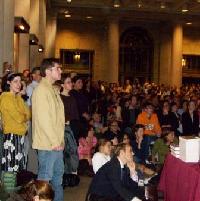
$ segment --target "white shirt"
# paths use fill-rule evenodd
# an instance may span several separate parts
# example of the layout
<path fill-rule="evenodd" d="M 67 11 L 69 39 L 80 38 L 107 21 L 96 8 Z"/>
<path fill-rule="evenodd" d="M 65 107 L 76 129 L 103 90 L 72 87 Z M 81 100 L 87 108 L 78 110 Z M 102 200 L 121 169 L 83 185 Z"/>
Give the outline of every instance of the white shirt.
<path fill-rule="evenodd" d="M 27 101 L 28 106 L 31 106 L 31 99 L 33 91 L 39 83 L 35 81 L 33 81 L 27 86 L 26 93 L 28 97 L 29 97 Z"/>
<path fill-rule="evenodd" d="M 97 171 L 106 163 L 111 160 L 110 156 L 108 156 L 102 153 L 98 152 L 96 153 L 95 153 L 92 159 L 92 164 L 94 173 L 96 174 Z"/>

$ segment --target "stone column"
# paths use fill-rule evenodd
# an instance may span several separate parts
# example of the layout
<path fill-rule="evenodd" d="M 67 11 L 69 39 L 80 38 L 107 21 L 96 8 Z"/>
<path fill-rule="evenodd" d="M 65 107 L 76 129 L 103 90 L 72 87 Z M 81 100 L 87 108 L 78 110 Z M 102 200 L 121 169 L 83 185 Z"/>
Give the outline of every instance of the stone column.
<path fill-rule="evenodd" d="M 19 50 L 18 54 L 16 54 L 18 57 L 18 59 L 14 61 L 18 61 L 18 63 L 15 63 L 16 67 L 16 70 L 19 72 L 23 72 L 24 69 L 29 69 L 30 65 L 30 58 L 29 39 L 29 33 L 19 33 L 18 42 L 19 43 L 15 43 L 15 45 L 17 44 L 19 45 L 18 49 L 17 47 L 14 48 Z M 30 0 L 22 0 L 24 1 L 19 0 L 15 0 L 15 16 L 22 17 L 26 20 L 26 22 L 30 24 Z"/>
<path fill-rule="evenodd" d="M 119 70 L 119 24 L 117 20 L 115 20 L 111 19 L 109 22 L 108 31 L 108 67 L 106 72 L 107 76 L 107 81 L 109 82 L 116 83 L 118 82 Z"/>
<path fill-rule="evenodd" d="M 46 38 L 45 53 L 45 57 L 47 58 L 51 57 L 55 57 L 55 44 L 57 28 L 56 18 L 51 16 L 47 15 L 46 28 Z"/>
<path fill-rule="evenodd" d="M 38 39 L 40 44 L 40 39 L 39 35 L 40 31 L 39 32 L 40 18 L 40 3 L 39 1 L 41 0 L 30 0 L 30 33 L 35 34 Z M 38 46 L 36 45 L 30 45 L 30 69 L 39 65 L 40 61 L 39 62 L 39 57 Z"/>
<path fill-rule="evenodd" d="M 169 81 L 170 84 L 171 82 L 173 86 L 180 87 L 182 84 L 182 50 L 183 36 L 183 32 L 182 25 L 180 24 L 175 24 L 173 28 L 172 48 L 172 53 L 171 78 Z"/>
<path fill-rule="evenodd" d="M 0 51 L 0 74 L 2 74 L 2 68 L 3 62 L 7 62 L 13 65 L 14 49 L 14 0 L 0 0 L 0 42 L 1 46 Z"/>
<path fill-rule="evenodd" d="M 46 30 L 46 0 L 40 0 L 39 3 L 39 44 L 41 44 L 44 48 L 45 50 L 45 46 Z M 45 52 L 40 52 L 38 56 L 38 61 L 37 65 L 41 65 L 40 64 L 43 59 L 45 55 Z"/>

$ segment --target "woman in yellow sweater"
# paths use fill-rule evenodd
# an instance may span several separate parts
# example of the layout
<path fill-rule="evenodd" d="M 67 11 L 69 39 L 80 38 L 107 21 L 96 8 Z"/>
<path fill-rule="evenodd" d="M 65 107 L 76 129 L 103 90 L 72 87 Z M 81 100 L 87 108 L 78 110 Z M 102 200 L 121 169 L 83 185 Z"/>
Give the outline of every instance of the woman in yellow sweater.
<path fill-rule="evenodd" d="M 26 164 L 24 150 L 24 137 L 27 131 L 27 123 L 30 118 L 30 111 L 28 107 L 25 103 L 20 94 L 21 88 L 21 79 L 20 74 L 10 74 L 7 78 L 6 86 L 4 91 L 0 97 L 0 107 L 1 119 L 3 131 L 3 145 L 2 168 L 3 171 L 16 172 L 25 169 Z"/>

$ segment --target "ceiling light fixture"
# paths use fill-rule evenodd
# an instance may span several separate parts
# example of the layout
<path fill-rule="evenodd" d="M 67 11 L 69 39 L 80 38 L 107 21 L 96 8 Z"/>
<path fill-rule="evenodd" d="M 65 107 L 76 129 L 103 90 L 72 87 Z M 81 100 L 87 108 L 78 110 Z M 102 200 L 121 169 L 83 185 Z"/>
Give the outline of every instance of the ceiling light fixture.
<path fill-rule="evenodd" d="M 187 4 L 185 4 L 182 8 L 182 12 L 184 13 L 189 11 Z"/>
<path fill-rule="evenodd" d="M 68 14 L 70 12 L 67 10 L 63 12 L 66 14 Z"/>
<path fill-rule="evenodd" d="M 191 25 L 193 23 L 191 22 L 187 22 L 186 25 Z"/>
<path fill-rule="evenodd" d="M 87 19 L 92 19 L 94 17 L 90 16 L 86 16 Z"/>
<path fill-rule="evenodd" d="M 70 18 L 72 16 L 70 14 L 66 14 L 65 17 L 66 18 Z"/>
<path fill-rule="evenodd" d="M 23 30 L 26 28 L 22 25 L 19 25 L 19 27 L 22 31 Z"/>
<path fill-rule="evenodd" d="M 40 53 L 44 51 L 44 47 L 42 45 L 38 45 L 38 52 L 40 52 Z"/>
<path fill-rule="evenodd" d="M 67 0 L 67 3 L 71 3 L 71 0 Z"/>
<path fill-rule="evenodd" d="M 166 2 L 162 1 L 160 4 L 160 8 L 162 9 L 165 9 L 166 7 Z"/>
<path fill-rule="evenodd" d="M 120 0 L 114 0 L 114 2 L 113 7 L 118 8 L 121 6 Z"/>

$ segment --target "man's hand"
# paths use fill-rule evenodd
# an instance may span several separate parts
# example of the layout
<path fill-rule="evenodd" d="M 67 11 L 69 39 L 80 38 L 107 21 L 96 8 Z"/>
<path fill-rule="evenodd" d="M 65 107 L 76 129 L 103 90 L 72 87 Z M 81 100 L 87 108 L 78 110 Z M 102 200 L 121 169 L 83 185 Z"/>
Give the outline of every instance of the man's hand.
<path fill-rule="evenodd" d="M 136 173 L 135 168 L 135 162 L 133 161 L 131 161 L 127 163 L 127 167 L 129 168 L 131 175 L 134 175 Z"/>

